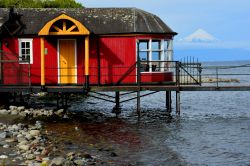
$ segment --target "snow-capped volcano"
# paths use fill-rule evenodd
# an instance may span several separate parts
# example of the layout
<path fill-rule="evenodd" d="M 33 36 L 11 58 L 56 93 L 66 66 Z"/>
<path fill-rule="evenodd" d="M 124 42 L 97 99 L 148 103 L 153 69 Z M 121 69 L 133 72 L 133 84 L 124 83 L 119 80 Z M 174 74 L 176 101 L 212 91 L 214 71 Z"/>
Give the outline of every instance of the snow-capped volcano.
<path fill-rule="evenodd" d="M 188 36 L 182 39 L 182 41 L 193 42 L 212 42 L 218 40 L 215 37 L 204 30 L 203 29 L 199 29 L 195 31 L 195 32 Z"/>

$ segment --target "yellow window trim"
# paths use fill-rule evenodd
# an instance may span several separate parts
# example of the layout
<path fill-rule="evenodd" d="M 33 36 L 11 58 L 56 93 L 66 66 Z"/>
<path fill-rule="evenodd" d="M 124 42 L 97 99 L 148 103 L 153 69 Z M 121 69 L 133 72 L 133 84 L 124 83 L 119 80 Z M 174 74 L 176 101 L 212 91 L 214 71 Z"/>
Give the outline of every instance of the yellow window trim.
<path fill-rule="evenodd" d="M 89 35 L 90 33 L 88 29 L 78 21 L 70 17 L 65 14 L 61 14 L 61 15 L 57 17 L 46 23 L 46 25 L 42 28 L 38 34 L 39 36 L 50 35 Z M 68 20 L 74 23 L 75 27 L 77 27 L 79 31 L 75 32 L 76 31 L 70 32 L 75 28 L 71 27 L 68 29 L 66 29 L 66 24 L 67 23 L 63 22 L 63 29 L 61 29 L 52 24 L 59 20 Z M 50 32 L 50 28 L 53 27 L 57 29 L 59 31 L 57 32 Z"/>

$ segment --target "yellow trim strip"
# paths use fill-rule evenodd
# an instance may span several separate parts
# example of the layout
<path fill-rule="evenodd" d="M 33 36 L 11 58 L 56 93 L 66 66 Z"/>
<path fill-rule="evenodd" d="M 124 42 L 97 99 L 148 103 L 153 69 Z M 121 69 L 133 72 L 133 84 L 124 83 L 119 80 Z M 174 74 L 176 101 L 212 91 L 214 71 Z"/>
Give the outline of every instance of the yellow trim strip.
<path fill-rule="evenodd" d="M 40 38 L 41 52 L 41 86 L 45 86 L 45 61 L 44 46 L 44 38 L 42 37 Z"/>
<path fill-rule="evenodd" d="M 89 75 L 89 36 L 86 36 L 85 39 L 85 75 Z"/>
<path fill-rule="evenodd" d="M 56 31 L 61 32 L 63 31 L 58 27 L 56 25 L 52 25 L 52 26 Z"/>
<path fill-rule="evenodd" d="M 76 28 L 76 25 L 74 25 L 70 27 L 67 31 L 68 32 L 70 32 Z"/>

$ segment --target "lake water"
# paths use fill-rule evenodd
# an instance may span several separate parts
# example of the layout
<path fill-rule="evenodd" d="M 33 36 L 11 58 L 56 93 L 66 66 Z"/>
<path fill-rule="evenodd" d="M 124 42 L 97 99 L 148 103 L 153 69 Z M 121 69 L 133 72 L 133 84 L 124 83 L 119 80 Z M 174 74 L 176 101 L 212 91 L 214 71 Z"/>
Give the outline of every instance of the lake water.
<path fill-rule="evenodd" d="M 176 117 L 174 113 L 175 103 L 173 99 L 173 119 L 166 118 L 166 113 L 164 109 L 165 105 L 165 92 L 160 92 L 153 95 L 142 98 L 141 105 L 143 113 L 140 123 L 137 122 L 135 110 L 136 106 L 136 102 L 132 101 L 123 104 L 121 118 L 124 124 L 118 129 L 123 132 L 110 133 L 109 137 L 115 137 L 115 133 L 119 133 L 120 139 L 128 145 L 119 150 L 119 161 L 132 161 L 137 165 L 214 165 L 241 166 L 250 165 L 250 92 L 181 92 L 181 117 Z M 112 117 L 111 110 L 114 105 L 109 103 L 90 98 L 85 102 L 76 102 L 71 109 L 80 110 L 87 110 L 101 112 L 108 116 Z M 210 66 L 221 65 L 225 66 L 236 65 L 250 64 L 250 62 L 210 62 L 203 65 Z M 250 73 L 250 68 L 236 68 L 228 70 L 223 70 L 223 74 L 242 73 Z M 250 76 L 241 76 L 236 79 L 240 79 L 240 83 L 228 83 L 225 85 L 250 85 Z M 127 132 L 132 132 L 137 141 L 135 141 L 125 134 Z M 101 122 L 105 124 L 110 123 L 115 126 L 118 123 L 108 122 Z M 236 76 L 226 75 L 225 78 L 235 78 Z M 204 69 L 202 73 L 211 73 L 211 71 Z M 113 130 L 106 130 L 107 134 Z M 174 99 L 174 92 L 171 97 Z M 138 146 L 134 142 L 141 144 Z"/>

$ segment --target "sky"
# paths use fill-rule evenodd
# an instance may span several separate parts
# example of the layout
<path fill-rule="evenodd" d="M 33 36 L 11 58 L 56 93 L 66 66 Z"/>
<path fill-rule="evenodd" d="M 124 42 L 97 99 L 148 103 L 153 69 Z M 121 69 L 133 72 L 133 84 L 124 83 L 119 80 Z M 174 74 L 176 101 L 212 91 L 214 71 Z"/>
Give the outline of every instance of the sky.
<path fill-rule="evenodd" d="M 142 9 L 157 15 L 169 26 L 179 34 L 175 38 L 175 48 L 180 49 L 189 47 L 196 48 L 228 48 L 243 49 L 250 52 L 250 0 L 177 0 L 76 0 L 82 3 L 86 7 L 134 7 Z M 178 42 L 193 33 L 199 29 L 202 29 L 218 39 L 214 42 L 198 44 L 200 43 L 192 43 Z M 246 58 L 250 59 L 250 54 Z"/>

